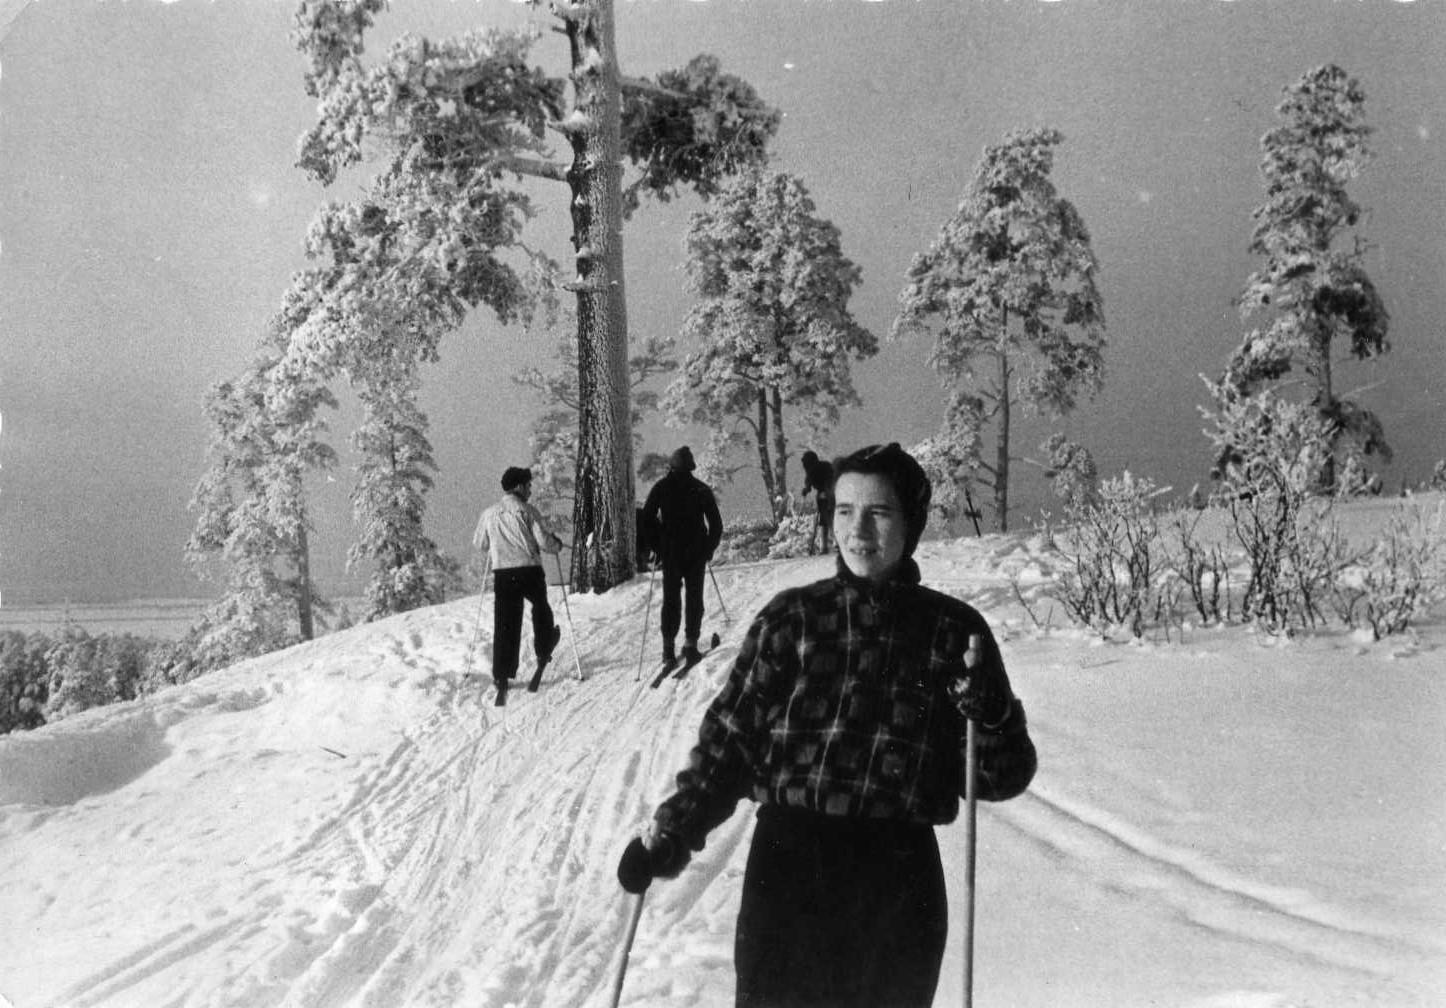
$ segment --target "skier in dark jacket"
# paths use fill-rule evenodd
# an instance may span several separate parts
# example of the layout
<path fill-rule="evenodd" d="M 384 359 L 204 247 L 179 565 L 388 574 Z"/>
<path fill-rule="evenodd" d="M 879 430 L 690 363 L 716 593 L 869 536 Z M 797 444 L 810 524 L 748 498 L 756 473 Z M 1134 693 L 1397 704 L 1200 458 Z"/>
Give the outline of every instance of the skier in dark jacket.
<path fill-rule="evenodd" d="M 933 827 L 956 819 L 963 792 L 966 718 L 977 724 L 977 796 L 994 801 L 1015 797 L 1029 785 L 1037 764 L 1022 705 L 1014 696 L 997 646 L 983 616 L 961 601 L 923 587 L 912 555 L 925 525 L 931 489 L 924 471 L 898 444 L 866 448 L 836 462 L 834 534 L 840 558 L 834 577 L 780 593 L 755 617 L 725 685 L 704 715 L 697 743 L 672 795 L 657 808 L 650 828 L 626 847 L 617 872 L 628 892 L 643 892 L 654 878 L 675 876 L 745 796 L 760 805 L 745 874 L 735 941 L 736 1005 L 740 1008 L 929 1008 L 936 989 L 947 929 L 946 887 Z"/>
<path fill-rule="evenodd" d="M 699 657 L 698 643 L 704 611 L 704 581 L 707 567 L 722 537 L 722 521 L 713 491 L 691 473 L 696 467 L 690 448 L 683 446 L 670 456 L 668 473 L 651 488 L 643 508 L 643 521 L 655 529 L 657 553 L 662 566 L 663 591 L 660 617 L 664 662 L 670 665 L 677 661 L 675 642 L 681 623 L 684 634 L 683 659 L 695 662 Z M 686 591 L 686 607 L 682 602 Z"/>
<path fill-rule="evenodd" d="M 833 518 L 833 488 L 834 474 L 832 465 L 819 459 L 815 452 L 809 450 L 802 453 L 801 460 L 806 475 L 801 494 L 806 498 L 811 491 L 816 493 L 817 519 L 810 535 L 809 553 L 815 552 L 815 538 L 821 539 L 821 550 L 829 550 L 829 539 Z"/>

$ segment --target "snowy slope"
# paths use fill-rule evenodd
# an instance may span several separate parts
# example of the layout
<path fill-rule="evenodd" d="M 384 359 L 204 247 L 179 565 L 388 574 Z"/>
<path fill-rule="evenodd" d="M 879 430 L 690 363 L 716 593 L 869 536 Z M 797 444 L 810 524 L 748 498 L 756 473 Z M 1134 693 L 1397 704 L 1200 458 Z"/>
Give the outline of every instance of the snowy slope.
<path fill-rule="evenodd" d="M 777 590 L 827 574 L 822 558 L 716 569 L 732 623 L 725 623 L 710 585 L 708 624 L 725 642 L 684 680 L 652 691 L 635 677 L 640 653 L 656 655 L 656 633 L 641 641 L 646 578 L 604 595 L 568 597 L 587 681 L 576 681 L 564 608 L 552 593 L 565 638 L 541 692 L 491 707 L 489 617 L 467 674 L 479 607 L 476 596 L 326 637 L 130 704 L 92 711 L 36 732 L 0 738 L 0 993 L 17 1008 L 260 1006 L 469 1006 L 606 1006 L 630 905 L 613 877 L 617 854 L 669 786 L 753 612 Z M 1037 784 L 1017 801 L 981 809 L 975 1005 L 1023 1008 L 1337 1008 L 1358 1005 L 1416 1008 L 1446 1004 L 1446 664 L 1439 620 L 1415 637 L 1372 644 L 1335 632 L 1275 643 L 1239 629 L 1186 631 L 1183 642 L 1116 643 L 1036 622 L 1015 599 L 1015 580 L 1039 617 L 1049 562 L 1027 536 L 924 543 L 920 559 L 926 582 L 974 602 L 994 623 L 1042 754 Z M 731 1005 L 731 934 L 752 816 L 742 807 L 680 878 L 650 891 L 630 964 L 622 1003 L 639 1006 Z M 957 825 L 940 831 L 953 894 L 960 892 L 963 836 Z M 953 938 L 937 1005 L 960 1004 L 960 946 Z"/>

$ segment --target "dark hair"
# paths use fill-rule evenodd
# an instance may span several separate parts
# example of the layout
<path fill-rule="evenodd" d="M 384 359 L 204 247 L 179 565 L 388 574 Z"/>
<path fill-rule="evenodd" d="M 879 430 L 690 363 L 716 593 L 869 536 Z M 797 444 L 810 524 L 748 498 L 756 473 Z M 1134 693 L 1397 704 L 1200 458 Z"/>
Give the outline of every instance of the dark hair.
<path fill-rule="evenodd" d="M 532 474 L 529 469 L 515 466 L 507 468 L 501 479 L 501 485 L 504 492 L 509 492 L 521 486 L 530 484 L 532 480 Z"/>
<path fill-rule="evenodd" d="M 928 476 L 918 462 L 894 441 L 884 445 L 872 445 L 836 459 L 834 463 L 835 481 L 847 474 L 879 475 L 888 479 L 899 497 L 906 523 L 905 556 L 911 556 L 926 526 L 932 489 Z"/>

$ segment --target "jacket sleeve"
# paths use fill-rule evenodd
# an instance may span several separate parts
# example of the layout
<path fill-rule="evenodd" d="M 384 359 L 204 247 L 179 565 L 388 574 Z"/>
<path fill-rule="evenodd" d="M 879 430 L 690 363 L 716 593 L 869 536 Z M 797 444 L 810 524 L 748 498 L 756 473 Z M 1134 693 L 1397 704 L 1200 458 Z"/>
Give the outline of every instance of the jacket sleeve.
<path fill-rule="evenodd" d="M 676 776 L 677 791 L 660 805 L 654 816 L 658 829 L 683 839 L 693 850 L 702 850 L 707 833 L 731 817 L 739 799 L 747 795 L 756 765 L 757 746 L 766 733 L 761 683 L 766 682 L 772 660 L 766 619 L 761 615 L 751 626 L 724 687 L 705 712 L 696 745 L 691 750 L 687 767 Z"/>
<path fill-rule="evenodd" d="M 705 518 L 707 525 L 707 553 L 710 558 L 720 544 L 723 532 L 723 523 L 715 495 L 712 490 L 705 488 Z"/>
<path fill-rule="evenodd" d="M 1025 792 L 1037 771 L 1037 755 L 1034 744 L 1028 733 L 1024 709 L 1020 700 L 1014 699 L 1009 717 L 999 728 L 992 730 L 977 729 L 976 734 L 976 795 L 983 801 L 1005 801 Z"/>
<path fill-rule="evenodd" d="M 659 527 L 662 496 L 662 480 L 652 486 L 646 498 L 643 507 L 644 518 L 655 528 Z"/>
<path fill-rule="evenodd" d="M 976 723 L 976 795 L 983 801 L 1004 801 L 1023 793 L 1031 782 L 1037 769 L 1037 752 L 1028 732 L 1023 705 L 1013 694 L 997 643 L 981 618 L 978 629 L 985 654 L 983 666 L 977 674 L 987 676 L 991 680 L 984 688 L 1009 698 L 1006 716 L 997 724 L 986 726 Z M 966 765 L 967 736 L 960 730 L 961 767 Z M 962 797 L 966 782 L 961 774 L 960 791 Z"/>
<path fill-rule="evenodd" d="M 488 525 L 488 509 L 484 509 L 480 516 L 473 535 L 473 545 L 475 549 L 485 551 L 489 549 L 490 543 L 490 535 Z"/>
<path fill-rule="evenodd" d="M 545 553 L 554 554 L 559 552 L 561 545 L 561 540 L 549 530 L 546 519 L 534 505 L 526 504 L 529 527 L 540 551 Z"/>

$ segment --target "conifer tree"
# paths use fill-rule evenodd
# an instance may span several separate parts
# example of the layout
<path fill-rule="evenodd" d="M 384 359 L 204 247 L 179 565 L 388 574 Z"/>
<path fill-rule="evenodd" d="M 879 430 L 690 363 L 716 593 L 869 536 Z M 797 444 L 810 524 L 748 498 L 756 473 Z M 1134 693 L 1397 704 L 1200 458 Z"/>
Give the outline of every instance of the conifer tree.
<path fill-rule="evenodd" d="M 1347 233 L 1358 224 L 1362 211 L 1346 190 L 1370 158 L 1364 112 L 1365 96 L 1357 81 L 1336 65 L 1310 70 L 1288 88 L 1276 111 L 1284 122 L 1263 136 L 1260 168 L 1267 200 L 1253 211 L 1255 223 L 1249 250 L 1265 261 L 1248 279 L 1239 303 L 1243 321 L 1262 317 L 1264 325 L 1249 331 L 1227 365 L 1219 393 L 1226 398 L 1250 397 L 1280 386 L 1297 368 L 1308 377 L 1310 399 L 1329 433 L 1317 479 L 1319 489 L 1335 490 L 1339 465 L 1362 473 L 1361 456 L 1391 457 L 1377 416 L 1336 391 L 1334 354 L 1339 347 L 1361 361 L 1387 352 L 1389 317 L 1380 295 L 1361 264 L 1366 250 L 1359 236 L 1347 244 Z M 1217 472 L 1227 464 L 1237 449 L 1226 446 L 1217 462 Z"/>
<path fill-rule="evenodd" d="M 198 517 L 186 551 L 191 562 L 204 573 L 213 559 L 225 563 L 226 581 L 222 594 L 206 611 L 197 632 L 196 664 L 209 669 L 314 636 L 314 612 L 319 606 L 311 576 L 308 533 L 312 525 L 305 494 L 305 477 L 335 465 L 335 453 L 324 439 L 327 427 L 321 410 L 337 405 L 325 384 L 299 377 L 285 377 L 279 368 L 282 333 L 274 328 L 269 341 L 253 364 L 236 380 L 218 383 L 207 395 L 206 410 L 213 428 L 209 466 L 196 487 L 191 504 Z"/>
<path fill-rule="evenodd" d="M 785 173 L 751 170 L 726 183 L 705 209 L 692 215 L 687 241 L 689 275 L 698 298 L 685 320 L 682 331 L 694 348 L 686 356 L 682 375 L 669 386 L 664 402 L 675 420 L 703 424 L 718 433 L 710 440 L 710 454 L 724 448 L 731 432 L 741 428 L 756 455 L 771 516 L 778 522 L 788 512 L 787 453 L 790 423 L 815 442 L 838 422 L 841 409 L 861 402 L 852 382 L 850 360 L 864 360 L 877 352 L 877 339 L 854 319 L 847 305 L 862 273 L 842 252 L 839 228 L 820 216 L 803 182 Z"/>
<path fill-rule="evenodd" d="M 365 421 L 351 438 L 360 456 L 359 480 L 351 498 L 361 535 L 349 552 L 349 566 L 373 559 L 377 565 L 365 589 L 366 621 L 444 601 L 460 580 L 458 562 L 444 556 L 423 530 L 424 494 L 431 488 L 436 467 L 426 430 L 428 421 L 416 402 L 419 379 L 404 356 L 377 353 L 369 357 L 366 368 L 358 372 L 358 390 L 365 412 Z"/>
<path fill-rule="evenodd" d="M 954 445 L 953 455 L 964 460 L 952 479 L 975 480 L 992 489 L 996 526 L 1001 531 L 1008 529 L 1011 434 L 1016 407 L 1054 418 L 1072 411 L 1080 395 L 1096 393 L 1102 383 L 1105 326 L 1089 232 L 1075 207 L 1058 193 L 1050 178 L 1055 150 L 1064 138 L 1056 129 L 1039 129 L 1010 133 L 1001 144 L 986 148 L 966 196 L 929 249 L 914 258 L 901 296 L 895 336 L 934 329 L 931 363 L 946 389 L 945 414 L 936 438 Z M 992 463 L 984 459 L 982 432 L 992 423 L 995 440 Z"/>
<path fill-rule="evenodd" d="M 683 187 L 705 195 L 736 167 L 761 160 L 780 119 L 746 84 L 719 71 L 716 60 L 704 56 L 654 82 L 621 77 L 615 62 L 612 0 L 583 0 L 549 5 L 568 43 L 570 71 L 566 78 L 553 78 L 529 62 L 537 32 L 487 29 L 439 42 L 405 35 L 373 66 L 362 63 L 363 38 L 387 0 L 302 0 L 296 19 L 297 44 L 308 58 L 307 90 L 319 99 L 319 121 L 303 140 L 301 164 L 325 184 L 362 159 L 367 144 L 386 159 L 359 205 L 331 208 L 315 228 L 314 253 L 332 258 L 315 325 L 300 334 L 299 352 L 325 355 L 359 331 L 412 334 L 422 341 L 405 349 L 418 360 L 434 359 L 438 340 L 471 309 L 485 304 L 507 323 L 526 312 L 531 293 L 516 261 L 532 254 L 522 243 L 521 228 L 532 212 L 531 197 L 513 182 L 541 179 L 565 184 L 573 230 L 573 267 L 562 286 L 577 296 L 579 415 L 573 537 L 588 546 L 573 552 L 573 582 L 601 591 L 633 574 L 633 493 L 627 395 L 627 327 L 622 272 L 621 221 L 643 193 L 665 200 Z M 642 176 L 623 193 L 621 157 L 638 165 Z M 547 130 L 563 138 L 571 160 L 553 160 Z"/>

